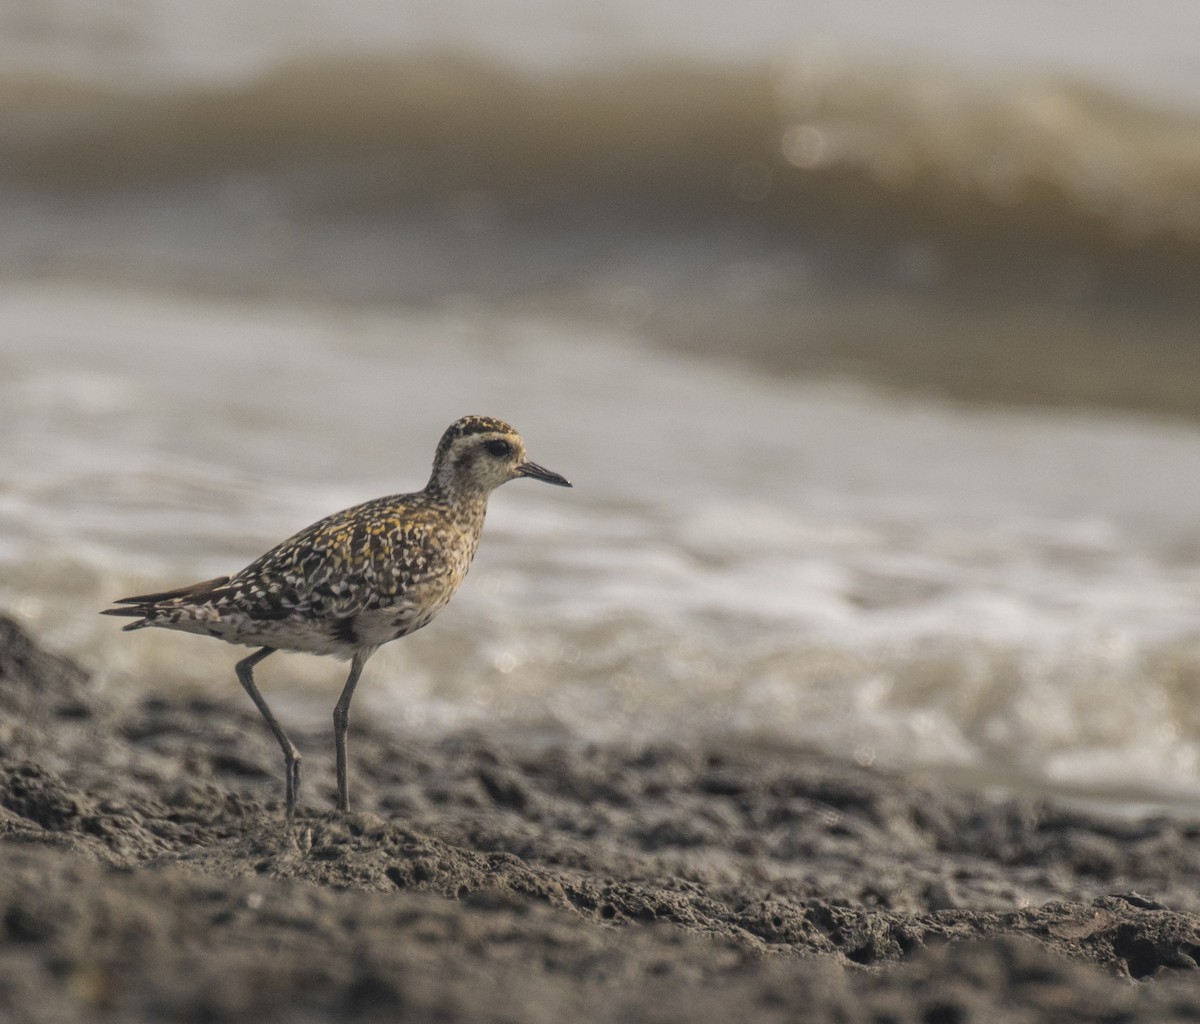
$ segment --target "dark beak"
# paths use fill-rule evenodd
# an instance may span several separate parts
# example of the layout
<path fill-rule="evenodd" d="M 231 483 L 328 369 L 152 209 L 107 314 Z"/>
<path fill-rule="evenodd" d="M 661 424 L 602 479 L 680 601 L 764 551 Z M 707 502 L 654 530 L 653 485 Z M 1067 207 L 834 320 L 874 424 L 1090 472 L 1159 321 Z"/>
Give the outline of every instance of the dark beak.
<path fill-rule="evenodd" d="M 523 461 L 516 468 L 517 475 L 531 478 L 559 486 L 572 487 L 571 483 L 564 477 L 529 461 Z"/>

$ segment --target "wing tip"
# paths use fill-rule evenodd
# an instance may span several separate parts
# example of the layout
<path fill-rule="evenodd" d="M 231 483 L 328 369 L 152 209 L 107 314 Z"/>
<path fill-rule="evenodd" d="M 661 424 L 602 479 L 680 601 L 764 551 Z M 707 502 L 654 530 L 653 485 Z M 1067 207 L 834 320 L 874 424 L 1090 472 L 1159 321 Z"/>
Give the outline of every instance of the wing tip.
<path fill-rule="evenodd" d="M 106 615 L 136 617 L 140 620 L 123 626 L 123 631 L 129 631 L 146 627 L 152 624 L 148 616 L 149 609 L 142 607 L 118 607 L 100 610 L 99 614 Z"/>

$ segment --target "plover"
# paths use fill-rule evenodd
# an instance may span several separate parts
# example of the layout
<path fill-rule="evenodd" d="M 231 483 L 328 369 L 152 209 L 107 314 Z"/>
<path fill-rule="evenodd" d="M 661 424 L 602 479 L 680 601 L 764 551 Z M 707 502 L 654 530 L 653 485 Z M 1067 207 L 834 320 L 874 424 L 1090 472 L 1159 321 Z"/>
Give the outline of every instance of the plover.
<path fill-rule="evenodd" d="M 570 488 L 568 479 L 527 460 L 524 441 L 511 426 L 495 418 L 468 415 L 449 426 L 438 444 L 429 481 L 422 491 L 379 498 L 323 518 L 264 554 L 239 572 L 170 591 L 123 598 L 101 614 L 138 617 L 125 630 L 158 627 L 212 636 L 230 643 L 260 648 L 236 664 L 236 675 L 280 745 L 284 755 L 286 815 L 293 818 L 299 790 L 301 756 L 276 719 L 253 681 L 253 668 L 277 649 L 333 656 L 352 663 L 333 713 L 336 759 L 338 810 L 348 811 L 347 734 L 351 699 L 366 660 L 382 645 L 425 627 L 451 599 L 468 571 L 478 545 L 490 492 L 511 479 L 527 477 Z"/>

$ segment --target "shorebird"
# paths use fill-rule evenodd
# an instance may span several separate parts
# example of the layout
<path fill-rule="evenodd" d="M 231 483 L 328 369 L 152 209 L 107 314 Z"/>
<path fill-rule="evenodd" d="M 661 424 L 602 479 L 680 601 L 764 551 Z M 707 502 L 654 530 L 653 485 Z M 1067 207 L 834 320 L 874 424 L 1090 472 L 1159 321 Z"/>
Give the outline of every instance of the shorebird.
<path fill-rule="evenodd" d="M 293 819 L 300 786 L 301 755 L 276 719 L 253 681 L 253 668 L 277 650 L 329 655 L 352 663 L 334 713 L 338 810 L 349 811 L 347 745 L 350 702 L 366 660 L 382 645 L 425 627 L 450 600 L 466 575 L 478 546 L 490 492 L 511 479 L 526 477 L 570 488 L 566 478 L 527 460 L 522 437 L 503 420 L 467 415 L 451 425 L 438 442 L 430 478 L 422 491 L 379 498 L 327 516 L 274 547 L 239 572 L 165 592 L 123 598 L 101 614 L 138 617 L 125 630 L 158 627 L 216 637 L 230 643 L 260 648 L 236 664 L 236 675 L 279 744 L 284 755 L 286 816 Z"/>

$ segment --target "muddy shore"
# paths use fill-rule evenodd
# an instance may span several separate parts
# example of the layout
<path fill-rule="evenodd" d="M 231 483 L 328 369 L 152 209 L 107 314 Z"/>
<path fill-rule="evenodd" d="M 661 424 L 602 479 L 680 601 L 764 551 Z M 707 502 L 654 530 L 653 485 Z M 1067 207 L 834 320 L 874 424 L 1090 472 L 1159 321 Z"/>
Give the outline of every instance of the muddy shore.
<path fill-rule="evenodd" d="M 41 649 L 11 621 L 0 620 L 0 1019 L 31 1022 L 120 1021 L 729 1021 L 1178 1021 L 1200 1019 L 1200 819 L 1104 817 L 1040 799 L 975 793 L 928 776 L 864 769 L 805 752 L 734 745 L 626 747 L 538 746 L 501 735 L 463 735 L 432 742 L 353 722 L 354 814 L 333 814 L 332 741 L 323 731 L 296 736 L 306 756 L 302 812 L 292 828 L 282 821 L 279 753 L 247 702 L 152 699 L 119 708 L 96 693 L 82 669 Z"/>

